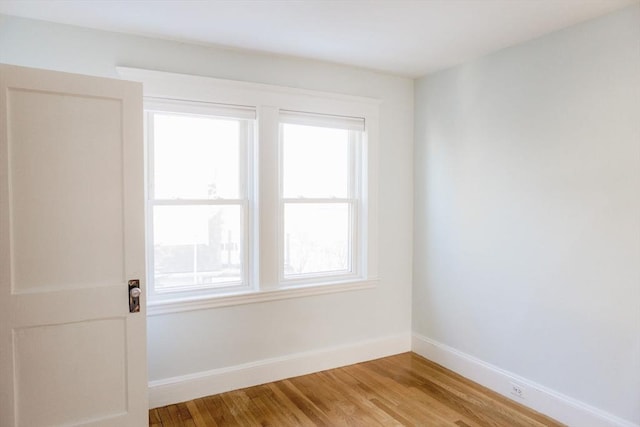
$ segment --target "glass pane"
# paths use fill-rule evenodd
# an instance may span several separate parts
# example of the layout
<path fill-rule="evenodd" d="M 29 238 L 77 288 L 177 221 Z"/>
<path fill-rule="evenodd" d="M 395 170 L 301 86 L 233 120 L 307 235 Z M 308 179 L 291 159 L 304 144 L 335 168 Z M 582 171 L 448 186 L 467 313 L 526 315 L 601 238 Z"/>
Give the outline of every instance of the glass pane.
<path fill-rule="evenodd" d="M 240 139 L 242 134 L 241 130 L 247 121 L 240 120 L 181 115 L 162 114 L 156 113 L 154 117 L 153 137 L 154 177 L 155 199 L 195 199 L 240 198 L 240 156 L 242 147 Z"/>
<path fill-rule="evenodd" d="M 298 203 L 294 204 L 285 204 L 284 229 L 285 248 L 284 261 L 284 271 L 285 277 L 303 274 L 345 273 L 350 270 L 350 224 L 349 205 L 345 203 L 325 204 Z"/>
<path fill-rule="evenodd" d="M 282 124 L 283 174 L 283 193 L 285 198 L 307 197 L 311 198 L 348 197 L 349 175 L 349 130 L 288 124 Z"/>
<path fill-rule="evenodd" d="M 165 289 L 205 287 L 234 284 L 240 284 L 242 280 L 243 263 L 242 210 L 240 206 L 226 205 L 224 206 L 155 206 L 153 214 L 154 254 L 154 262 L 155 290 L 161 291 Z"/>

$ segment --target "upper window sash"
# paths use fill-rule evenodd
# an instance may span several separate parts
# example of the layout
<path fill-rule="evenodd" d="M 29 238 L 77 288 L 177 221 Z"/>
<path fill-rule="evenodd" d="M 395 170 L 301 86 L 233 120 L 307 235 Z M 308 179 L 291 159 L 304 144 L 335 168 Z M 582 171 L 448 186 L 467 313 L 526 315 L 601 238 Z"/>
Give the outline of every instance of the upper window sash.
<path fill-rule="evenodd" d="M 223 204 L 235 201 L 243 203 L 247 201 L 253 191 L 252 180 L 253 141 L 255 137 L 255 123 L 257 116 L 256 108 L 252 107 L 214 103 L 145 97 L 144 101 L 146 138 L 150 143 L 147 148 L 148 182 L 147 198 L 158 203 L 171 203 L 176 200 L 180 203 L 190 203 Z M 216 119 L 239 120 L 240 126 L 238 161 L 239 173 L 239 186 L 237 194 L 233 197 L 224 194 L 213 197 L 158 197 L 154 178 L 155 170 L 155 154 L 154 117 L 157 113 L 173 116 L 198 117 Z"/>

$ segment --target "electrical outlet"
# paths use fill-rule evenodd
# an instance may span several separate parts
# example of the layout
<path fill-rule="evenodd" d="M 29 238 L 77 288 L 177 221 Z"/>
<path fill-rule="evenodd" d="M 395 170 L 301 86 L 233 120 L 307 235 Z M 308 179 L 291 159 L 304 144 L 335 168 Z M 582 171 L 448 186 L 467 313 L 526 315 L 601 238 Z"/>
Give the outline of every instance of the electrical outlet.
<path fill-rule="evenodd" d="M 516 383 L 511 383 L 511 394 L 520 398 L 523 399 L 525 398 L 524 394 L 524 390 L 523 387 Z"/>

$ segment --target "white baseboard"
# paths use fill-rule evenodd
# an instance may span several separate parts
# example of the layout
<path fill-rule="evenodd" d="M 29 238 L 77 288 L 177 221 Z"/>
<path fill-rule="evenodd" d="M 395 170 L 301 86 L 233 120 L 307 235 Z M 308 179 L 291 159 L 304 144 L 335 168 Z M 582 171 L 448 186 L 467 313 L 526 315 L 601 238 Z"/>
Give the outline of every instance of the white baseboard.
<path fill-rule="evenodd" d="M 362 362 L 405 352 L 411 351 L 411 334 L 404 334 L 359 343 L 278 357 L 239 365 L 149 382 L 149 399 L 150 409 L 228 391 L 257 385 Z"/>
<path fill-rule="evenodd" d="M 595 427 L 640 427 L 640 425 L 623 419 L 519 376 L 487 363 L 474 357 L 431 339 L 414 333 L 412 341 L 412 351 L 457 373 L 496 392 L 570 426 L 580 427 L 584 426 Z M 516 383 L 524 389 L 524 398 L 520 398 L 510 394 L 511 388 L 511 383 Z"/>

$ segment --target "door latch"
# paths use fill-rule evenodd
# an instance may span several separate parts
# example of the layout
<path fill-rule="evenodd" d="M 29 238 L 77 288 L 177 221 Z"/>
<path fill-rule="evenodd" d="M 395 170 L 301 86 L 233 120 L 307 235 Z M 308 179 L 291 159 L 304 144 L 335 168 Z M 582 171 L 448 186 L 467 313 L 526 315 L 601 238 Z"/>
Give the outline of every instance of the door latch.
<path fill-rule="evenodd" d="M 141 291 L 138 279 L 128 281 L 129 305 L 129 309 L 130 313 L 140 312 L 140 301 Z"/>

